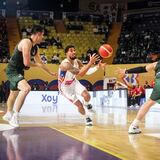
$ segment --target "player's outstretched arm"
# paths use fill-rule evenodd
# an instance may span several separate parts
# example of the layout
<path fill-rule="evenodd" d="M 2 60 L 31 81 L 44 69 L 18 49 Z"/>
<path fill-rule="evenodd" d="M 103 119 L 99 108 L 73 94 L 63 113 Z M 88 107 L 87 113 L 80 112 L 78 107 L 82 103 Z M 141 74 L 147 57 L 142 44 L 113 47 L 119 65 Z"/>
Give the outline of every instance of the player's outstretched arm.
<path fill-rule="evenodd" d="M 42 68 L 42 69 L 48 73 L 53 76 L 57 76 L 57 73 L 51 71 L 46 65 L 47 64 L 43 64 L 42 62 L 39 54 L 38 54 L 33 58 L 35 59 L 35 63 L 32 63 L 31 66 L 34 66 Z"/>
<path fill-rule="evenodd" d="M 78 74 L 79 75 L 82 77 L 83 76 L 84 76 L 94 63 L 100 59 L 100 57 L 98 55 L 94 54 L 91 56 L 90 54 L 90 60 L 87 65 L 84 65 L 80 70 Z M 97 69 L 96 68 L 96 70 L 97 70 Z"/>
<path fill-rule="evenodd" d="M 157 64 L 157 62 L 155 62 L 150 64 L 149 64 L 145 66 L 141 66 L 129 69 L 120 69 L 122 68 L 117 69 L 116 73 L 123 76 L 126 74 L 138 73 L 136 74 L 141 73 L 143 73 L 148 72 L 154 70 Z"/>

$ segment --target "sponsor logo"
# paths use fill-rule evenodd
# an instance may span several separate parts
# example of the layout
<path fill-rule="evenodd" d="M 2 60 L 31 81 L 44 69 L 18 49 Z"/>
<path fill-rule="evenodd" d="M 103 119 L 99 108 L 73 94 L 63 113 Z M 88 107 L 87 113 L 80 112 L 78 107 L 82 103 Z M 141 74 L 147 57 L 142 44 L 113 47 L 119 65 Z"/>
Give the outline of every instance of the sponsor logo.
<path fill-rule="evenodd" d="M 53 104 L 54 105 L 58 103 L 58 95 L 54 96 L 49 95 L 45 94 L 42 94 L 42 98 L 41 102 L 52 102 Z"/>

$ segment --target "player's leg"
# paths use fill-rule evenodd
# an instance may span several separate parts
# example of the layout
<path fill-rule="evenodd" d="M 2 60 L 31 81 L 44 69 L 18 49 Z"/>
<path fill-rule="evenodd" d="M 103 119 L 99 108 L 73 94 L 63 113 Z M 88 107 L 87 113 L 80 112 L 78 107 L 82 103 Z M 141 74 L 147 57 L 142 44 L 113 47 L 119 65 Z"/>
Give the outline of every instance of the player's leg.
<path fill-rule="evenodd" d="M 93 107 L 91 103 L 90 102 L 90 98 L 91 100 L 89 92 L 86 90 L 84 90 L 81 95 L 83 98 L 83 103 L 85 107 L 86 107 L 89 112 L 95 113 L 95 110 L 94 112 Z"/>
<path fill-rule="evenodd" d="M 140 131 L 139 126 L 140 121 L 144 118 L 146 114 L 153 105 L 157 102 L 159 102 L 160 98 L 160 79 L 156 79 L 155 81 L 155 85 L 151 94 L 150 99 L 145 102 L 139 110 L 136 117 L 132 123 L 129 128 L 128 133 L 133 134 L 137 134 L 141 133 L 141 129 Z"/>
<path fill-rule="evenodd" d="M 92 105 L 90 103 L 91 96 L 90 95 L 86 88 L 78 81 L 76 81 L 76 85 L 75 90 L 76 90 L 76 94 L 82 96 L 83 98 L 83 104 L 88 110 L 89 111 L 94 112 L 93 109 Z"/>
<path fill-rule="evenodd" d="M 144 117 L 149 110 L 151 106 L 155 104 L 156 102 L 150 99 L 146 102 L 145 102 L 139 110 L 136 117 L 132 123 L 129 128 L 128 133 L 133 134 L 137 134 L 141 133 L 141 130 L 139 128 L 139 124 L 140 122 Z"/>
<path fill-rule="evenodd" d="M 13 113 L 13 107 L 17 96 L 19 92 L 18 90 L 12 91 L 14 90 L 10 90 L 10 92 L 9 96 L 7 100 L 7 110 L 6 114 L 2 117 L 4 121 L 5 120 L 6 121 L 10 121 L 12 117 Z"/>
<path fill-rule="evenodd" d="M 78 108 L 79 113 L 83 115 L 85 119 L 85 122 L 86 126 L 92 126 L 93 125 L 92 120 L 86 113 L 82 103 L 80 103 L 82 102 L 78 100 L 75 102 L 74 103 Z"/>
<path fill-rule="evenodd" d="M 89 122 L 87 123 L 88 120 L 90 119 L 86 113 L 82 103 L 78 98 L 76 92 L 75 82 L 74 81 L 71 85 L 67 86 L 63 86 L 63 88 L 61 85 L 60 89 L 61 93 L 70 101 L 77 107 L 80 114 L 84 116 L 85 120 L 86 120 L 86 125 L 92 125 L 91 121 L 89 124 Z M 79 87 L 78 90 L 81 90 Z"/>
<path fill-rule="evenodd" d="M 31 89 L 30 85 L 28 83 L 25 79 L 23 79 L 19 81 L 17 87 L 19 89 L 19 93 L 15 102 L 15 111 L 10 121 L 9 122 L 12 126 L 17 127 L 19 126 L 18 115 L 19 117 L 19 112 L 22 106 L 27 95 Z"/>
<path fill-rule="evenodd" d="M 31 90 L 31 88 L 27 81 L 24 79 L 18 82 L 18 89 L 20 90 L 16 101 L 15 104 L 16 108 L 15 109 L 16 112 L 19 112 L 22 106 L 27 95 Z"/>

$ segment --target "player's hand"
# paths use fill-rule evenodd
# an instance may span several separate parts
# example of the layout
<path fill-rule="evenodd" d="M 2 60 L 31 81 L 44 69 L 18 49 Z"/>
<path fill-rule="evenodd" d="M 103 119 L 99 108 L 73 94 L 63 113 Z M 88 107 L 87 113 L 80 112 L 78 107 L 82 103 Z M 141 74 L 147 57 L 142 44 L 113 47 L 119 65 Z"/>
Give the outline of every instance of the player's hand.
<path fill-rule="evenodd" d="M 89 63 L 92 64 L 96 63 L 95 62 L 100 60 L 100 56 L 95 53 L 96 54 L 90 55 L 90 59 Z"/>
<path fill-rule="evenodd" d="M 102 60 L 100 60 L 98 64 L 98 68 L 99 67 L 103 69 L 105 69 L 106 63 L 102 63 Z"/>
<path fill-rule="evenodd" d="M 127 69 L 123 69 L 119 68 L 114 72 L 117 74 L 123 77 L 126 73 L 125 74 L 126 70 Z"/>

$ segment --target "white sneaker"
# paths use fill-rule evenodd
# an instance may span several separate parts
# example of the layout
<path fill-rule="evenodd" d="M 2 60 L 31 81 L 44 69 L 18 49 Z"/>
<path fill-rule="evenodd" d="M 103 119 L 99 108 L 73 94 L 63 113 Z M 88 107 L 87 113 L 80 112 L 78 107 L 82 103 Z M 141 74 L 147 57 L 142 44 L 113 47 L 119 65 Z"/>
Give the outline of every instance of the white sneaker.
<path fill-rule="evenodd" d="M 10 125 L 14 127 L 19 127 L 18 115 L 14 113 L 10 121 L 9 122 Z"/>
<path fill-rule="evenodd" d="M 141 132 L 140 128 L 138 127 L 140 126 L 136 126 L 130 125 L 128 132 L 130 134 L 140 134 Z"/>
<path fill-rule="evenodd" d="M 132 106 L 129 106 L 130 109 L 134 109 L 134 105 L 130 105 Z"/>
<path fill-rule="evenodd" d="M 92 126 L 93 124 L 92 119 L 89 117 L 87 117 L 86 120 L 85 124 L 86 122 L 86 126 Z"/>
<path fill-rule="evenodd" d="M 8 112 L 1 118 L 4 120 L 8 122 L 11 120 L 13 113 L 12 112 Z"/>
<path fill-rule="evenodd" d="M 137 104 L 135 104 L 135 108 L 138 109 L 139 109 L 140 106 Z"/>

